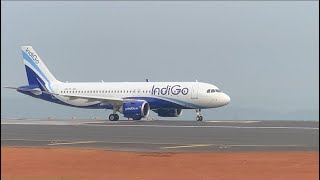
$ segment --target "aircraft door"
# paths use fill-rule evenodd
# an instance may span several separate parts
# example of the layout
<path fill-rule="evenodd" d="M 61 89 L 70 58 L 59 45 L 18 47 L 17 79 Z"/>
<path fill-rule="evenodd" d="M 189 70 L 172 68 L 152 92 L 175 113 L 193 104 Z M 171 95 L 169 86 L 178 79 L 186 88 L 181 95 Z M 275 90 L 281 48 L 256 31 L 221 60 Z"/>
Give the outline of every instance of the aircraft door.
<path fill-rule="evenodd" d="M 192 99 L 198 99 L 198 93 L 199 85 L 200 84 L 196 83 L 192 85 L 191 98 Z"/>

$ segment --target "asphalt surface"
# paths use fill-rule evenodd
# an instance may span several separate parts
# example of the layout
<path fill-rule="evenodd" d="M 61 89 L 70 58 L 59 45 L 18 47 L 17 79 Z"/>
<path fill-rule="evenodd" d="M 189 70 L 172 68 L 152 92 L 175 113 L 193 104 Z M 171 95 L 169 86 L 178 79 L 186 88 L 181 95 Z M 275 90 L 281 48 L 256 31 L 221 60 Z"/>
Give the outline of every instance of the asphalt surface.
<path fill-rule="evenodd" d="M 203 152 L 222 151 L 226 152 L 239 151 L 319 151 L 319 122 L 311 121 L 207 121 L 203 122 L 191 121 L 166 121 L 162 120 L 152 121 L 124 121 L 112 122 L 104 120 L 96 120 L 74 119 L 65 120 L 53 119 L 1 119 L 1 146 L 38 147 L 66 147 L 99 148 L 108 150 L 127 151 L 162 152 Z"/>

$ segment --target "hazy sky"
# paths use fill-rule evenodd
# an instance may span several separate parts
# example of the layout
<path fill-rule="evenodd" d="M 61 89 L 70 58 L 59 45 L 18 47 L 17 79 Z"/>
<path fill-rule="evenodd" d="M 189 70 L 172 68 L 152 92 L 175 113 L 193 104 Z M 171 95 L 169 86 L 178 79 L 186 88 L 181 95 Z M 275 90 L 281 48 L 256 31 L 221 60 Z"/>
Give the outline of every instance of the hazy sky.
<path fill-rule="evenodd" d="M 154 2 L 135 1 L 131 2 L 96 1 L 64 2 L 17 2 L 1 1 L 1 85 L 19 86 L 27 83 L 20 47 L 24 45 L 32 45 L 56 78 L 62 81 L 137 81 L 144 81 L 147 77 L 152 81 L 200 81 L 215 84 L 231 97 L 231 103 L 227 106 L 206 111 L 207 115 L 214 118 L 216 112 L 223 111 L 218 117 L 225 118 L 235 117 L 235 111 L 240 114 L 243 109 L 252 113 L 261 112 L 257 117 L 263 119 L 263 112 L 271 114 L 270 119 L 277 119 L 280 112 L 288 112 L 313 111 L 307 118 L 318 119 L 319 112 L 319 1 L 263 1 L 252 1 L 224 2 L 220 1 L 198 2 L 194 1 Z M 29 103 L 42 108 L 42 113 L 54 114 L 57 106 L 36 100 L 13 91 L 2 89 L 1 94 L 3 109 L 7 116 L 15 116 L 10 109 L 23 107 Z M 17 104 L 6 102 L 10 99 L 22 98 L 24 106 Z M 59 111 L 69 112 L 70 107 L 59 107 Z M 24 113 L 19 108 L 16 113 Z M 249 113 L 245 118 L 251 118 Z M 184 118 L 190 117 L 187 113 Z"/>

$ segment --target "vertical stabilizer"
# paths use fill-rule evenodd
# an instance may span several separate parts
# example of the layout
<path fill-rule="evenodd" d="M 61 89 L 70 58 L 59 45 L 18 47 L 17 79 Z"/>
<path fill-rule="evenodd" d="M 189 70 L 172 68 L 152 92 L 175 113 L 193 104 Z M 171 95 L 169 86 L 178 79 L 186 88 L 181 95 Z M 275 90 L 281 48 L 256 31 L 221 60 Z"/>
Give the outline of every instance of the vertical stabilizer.
<path fill-rule="evenodd" d="M 33 49 L 31 46 L 22 46 L 22 54 L 24 61 L 25 66 L 29 85 L 39 85 L 40 89 L 46 90 L 50 89 L 50 84 L 54 82 L 58 82 L 60 81 L 56 80 L 49 70 L 45 65 L 39 56 Z"/>

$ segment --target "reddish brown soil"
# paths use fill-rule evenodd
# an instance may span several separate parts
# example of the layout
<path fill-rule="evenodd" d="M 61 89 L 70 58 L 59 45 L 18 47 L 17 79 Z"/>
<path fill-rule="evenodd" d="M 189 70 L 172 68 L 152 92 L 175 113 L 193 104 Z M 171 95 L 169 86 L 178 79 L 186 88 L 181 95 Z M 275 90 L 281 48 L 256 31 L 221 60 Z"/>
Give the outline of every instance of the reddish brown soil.
<path fill-rule="evenodd" d="M 135 179 L 142 180 L 177 180 L 181 179 L 192 180 L 209 180 L 213 179 L 224 180 L 228 179 L 259 180 L 281 180 L 285 179 L 296 180 L 306 180 L 319 179 L 319 152 L 251 152 L 239 153 L 223 152 L 201 153 L 149 153 L 119 152 L 100 150 L 69 149 L 21 148 L 5 147 L 1 147 L 1 178 L 8 179 L 55 179 L 67 180 L 71 179 L 114 180 L 131 180 Z"/>

